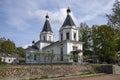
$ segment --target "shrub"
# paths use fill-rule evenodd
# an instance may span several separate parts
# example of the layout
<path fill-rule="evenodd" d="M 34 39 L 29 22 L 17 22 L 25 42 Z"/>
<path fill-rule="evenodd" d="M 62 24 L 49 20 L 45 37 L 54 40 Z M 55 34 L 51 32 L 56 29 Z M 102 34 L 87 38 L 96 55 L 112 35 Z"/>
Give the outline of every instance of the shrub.
<path fill-rule="evenodd" d="M 2 64 L 2 58 L 0 56 L 0 64 Z"/>
<path fill-rule="evenodd" d="M 101 65 L 99 64 L 93 64 L 91 65 L 93 69 L 101 67 Z"/>

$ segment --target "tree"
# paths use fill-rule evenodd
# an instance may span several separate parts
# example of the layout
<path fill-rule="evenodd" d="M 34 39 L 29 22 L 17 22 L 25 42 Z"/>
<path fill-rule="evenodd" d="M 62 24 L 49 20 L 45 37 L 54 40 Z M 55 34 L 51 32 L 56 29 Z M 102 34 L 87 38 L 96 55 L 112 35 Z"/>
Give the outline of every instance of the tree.
<path fill-rule="evenodd" d="M 118 53 L 120 50 L 120 1 L 118 0 L 116 0 L 113 6 L 112 10 L 112 14 L 107 14 L 106 16 L 108 20 L 108 24 L 113 27 L 113 28 L 118 30 L 119 32 L 119 38 L 118 45 L 119 43 L 118 48 Z"/>
<path fill-rule="evenodd" d="M 47 60 L 48 54 L 46 53 L 42 53 L 42 55 L 44 58 L 45 64 L 46 62 L 46 58 Z"/>
<path fill-rule="evenodd" d="M 112 14 L 107 14 L 106 16 L 108 19 L 108 24 L 116 29 L 118 29 L 120 32 L 120 1 L 116 0 L 113 6 L 112 10 Z"/>
<path fill-rule="evenodd" d="M 26 55 L 26 59 L 27 57 L 30 61 L 30 66 L 32 63 L 33 54 L 32 53 L 28 53 L 30 54 Z"/>
<path fill-rule="evenodd" d="M 2 50 L 1 46 L 4 41 L 6 41 L 6 38 L 5 37 L 1 37 L 0 40 L 0 52 L 2 52 Z"/>
<path fill-rule="evenodd" d="M 51 61 L 50 60 L 51 65 L 52 65 L 54 57 L 55 57 L 55 54 L 53 53 L 48 53 L 48 57 L 50 57 Z"/>
<path fill-rule="evenodd" d="M 16 47 L 14 43 L 8 39 L 9 40 L 5 41 L 1 44 L 1 48 L 2 52 L 9 53 L 9 54 L 17 52 L 16 51 Z"/>
<path fill-rule="evenodd" d="M 25 50 L 21 47 L 17 47 L 17 51 L 16 51 L 19 56 L 21 57 L 25 57 L 25 52 L 24 54 Z"/>
<path fill-rule="evenodd" d="M 92 35 L 93 45 L 92 47 L 94 52 L 96 52 L 94 54 L 98 55 L 98 56 L 100 60 L 100 61 L 105 62 L 111 63 L 110 62 L 112 59 L 113 61 L 113 58 L 117 56 L 117 48 L 118 42 L 117 44 L 118 40 L 118 32 L 109 26 L 105 25 L 100 25 L 102 26 L 93 26 L 92 29 L 92 34 L 93 34 L 95 35 Z"/>
<path fill-rule="evenodd" d="M 41 61 L 40 60 L 41 56 L 42 58 L 42 53 L 37 53 L 37 55 L 39 59 L 39 65 Z"/>
<path fill-rule="evenodd" d="M 85 23 L 81 23 L 80 25 L 79 32 L 79 40 L 83 42 L 84 42 L 83 47 L 83 52 L 84 56 L 91 55 L 90 44 L 91 46 L 91 30 Z"/>

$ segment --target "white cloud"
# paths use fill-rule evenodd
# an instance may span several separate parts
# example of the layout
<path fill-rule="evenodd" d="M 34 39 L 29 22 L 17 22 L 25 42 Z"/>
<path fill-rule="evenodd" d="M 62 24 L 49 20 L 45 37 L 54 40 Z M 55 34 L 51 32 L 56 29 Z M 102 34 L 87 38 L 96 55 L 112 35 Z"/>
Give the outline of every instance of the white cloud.
<path fill-rule="evenodd" d="M 28 13 L 32 16 L 32 17 L 37 18 L 41 20 L 45 20 L 46 13 L 47 14 L 48 14 L 51 22 L 53 22 L 55 24 L 62 24 L 66 16 L 66 9 L 64 8 L 62 8 L 56 11 L 42 10 L 40 10 L 40 9 L 33 12 Z"/>
<path fill-rule="evenodd" d="M 28 48 L 30 45 L 31 47 L 31 44 L 27 44 L 21 47 L 25 49 Z"/>
<path fill-rule="evenodd" d="M 56 25 L 56 24 L 59 24 L 59 25 L 61 24 L 62 25 L 65 18 L 66 17 L 66 9 L 65 8 L 60 8 L 56 10 L 57 9 L 49 10 L 47 8 L 50 8 L 48 6 L 50 6 L 51 8 L 53 8 L 53 6 L 50 6 L 50 4 L 53 4 L 53 1 L 50 2 L 49 5 L 47 6 L 47 5 L 45 5 L 47 1 L 46 0 L 40 1 L 39 0 L 33 1 L 33 0 L 30 1 L 30 0 L 26 0 L 26 1 L 19 1 L 17 2 L 15 1 L 15 3 L 14 4 L 18 4 L 17 6 L 16 5 L 12 5 L 13 3 L 12 2 L 7 3 L 7 6 L 9 6 L 9 7 L 7 7 L 7 10 L 6 13 L 8 13 L 8 19 L 7 22 L 10 25 L 15 28 L 20 30 L 24 30 L 30 27 L 29 23 L 30 24 L 30 22 L 27 22 L 33 19 L 39 19 L 39 20 L 44 20 L 45 19 L 45 16 L 47 13 L 49 14 L 51 23 L 52 22 L 52 24 L 55 24 Z M 113 4 L 113 3 L 115 0 L 110 0 L 110 1 L 105 0 L 103 1 L 103 0 L 100 1 L 99 0 L 93 0 L 92 2 L 91 0 L 84 1 L 84 0 L 79 0 L 76 2 L 76 1 L 70 1 L 70 6 L 71 6 L 71 8 L 73 9 L 73 11 L 75 11 L 75 12 L 73 12 L 75 16 L 73 16 L 73 14 L 71 13 L 71 16 L 73 17 L 73 19 L 75 21 L 75 23 L 78 23 L 76 25 L 79 25 L 80 22 L 97 21 L 93 19 L 99 18 L 99 15 L 103 14 L 102 15 L 108 12 L 109 12 Z M 67 2 L 65 2 L 65 3 L 62 1 L 60 2 L 60 1 L 55 1 L 56 4 L 54 5 L 54 7 L 60 6 L 60 7 L 65 7 L 65 4 L 67 4 Z M 19 3 L 21 2 L 21 4 L 18 4 Z M 75 12 L 78 12 L 77 14 Z M 84 3 L 83 5 L 82 3 Z M 47 7 L 46 9 L 45 7 Z M 81 2 L 79 3 L 79 2 Z M 63 4 L 61 5 L 61 4 Z M 80 3 L 81 3 L 81 4 Z M 64 4 L 64 5 L 63 5 Z M 95 23 L 94 24 L 95 24 Z"/>
<path fill-rule="evenodd" d="M 16 28 L 23 31 L 24 30 L 26 29 L 31 25 L 27 24 L 24 20 L 12 18 L 10 19 L 9 19 L 5 22 L 10 25 L 12 26 L 10 27 Z"/>

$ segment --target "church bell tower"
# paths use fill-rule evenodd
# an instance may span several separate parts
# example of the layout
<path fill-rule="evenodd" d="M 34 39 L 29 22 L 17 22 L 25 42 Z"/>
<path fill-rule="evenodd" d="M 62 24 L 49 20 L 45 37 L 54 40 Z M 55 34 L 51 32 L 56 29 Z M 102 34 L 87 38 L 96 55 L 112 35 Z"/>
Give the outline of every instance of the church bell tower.
<path fill-rule="evenodd" d="M 67 16 L 62 26 L 59 31 L 59 40 L 61 41 L 65 40 L 78 41 L 78 30 L 70 14 L 71 14 L 71 11 L 68 7 L 67 12 Z"/>
<path fill-rule="evenodd" d="M 53 32 L 51 28 L 50 21 L 49 23 L 49 18 L 48 14 L 44 17 L 46 18 L 45 23 L 42 30 L 40 34 L 40 40 L 43 41 L 53 42 L 54 41 L 53 36 Z"/>

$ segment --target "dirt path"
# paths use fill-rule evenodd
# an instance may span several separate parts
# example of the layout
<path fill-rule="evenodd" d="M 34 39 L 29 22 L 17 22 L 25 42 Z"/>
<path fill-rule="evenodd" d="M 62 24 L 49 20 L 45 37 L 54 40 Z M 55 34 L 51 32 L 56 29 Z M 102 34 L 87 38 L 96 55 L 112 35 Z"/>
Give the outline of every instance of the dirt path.
<path fill-rule="evenodd" d="M 62 79 L 58 79 L 61 80 L 120 80 L 120 75 L 107 74 L 106 75 L 102 75 L 94 76 L 82 77 L 70 78 Z"/>

